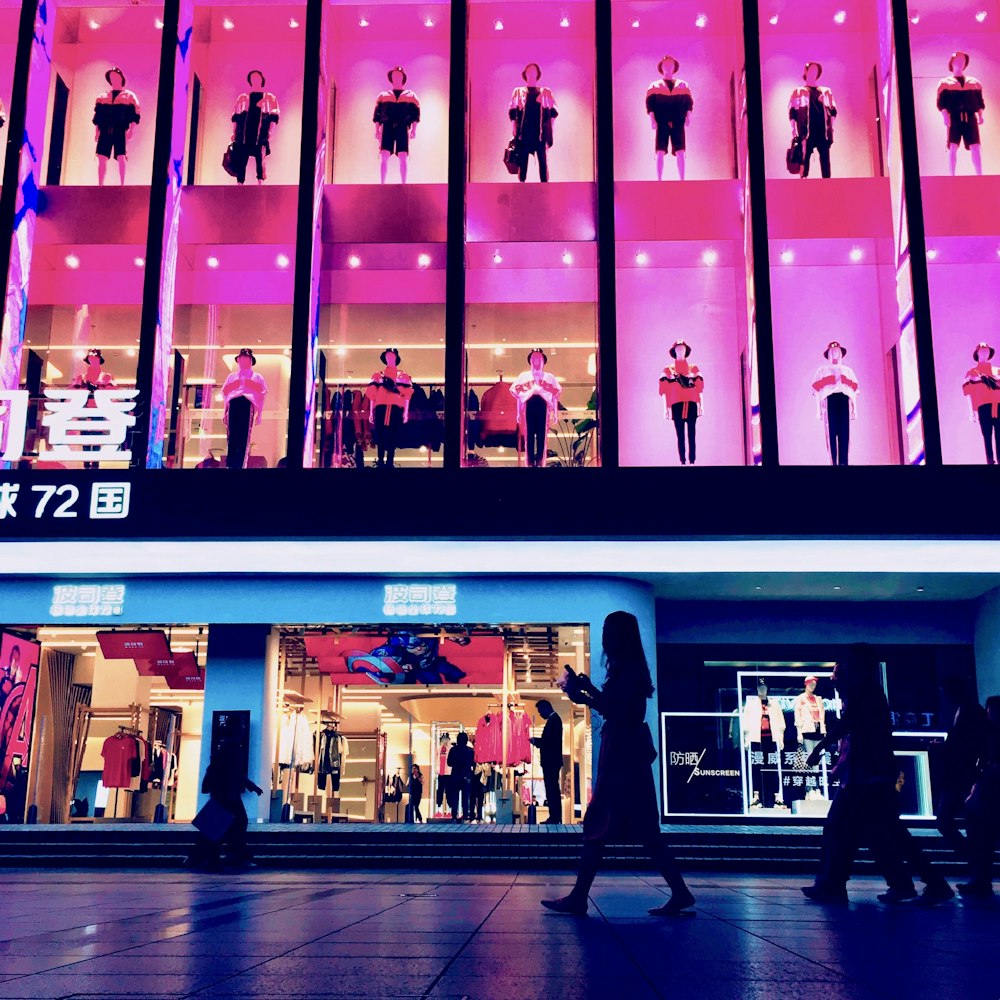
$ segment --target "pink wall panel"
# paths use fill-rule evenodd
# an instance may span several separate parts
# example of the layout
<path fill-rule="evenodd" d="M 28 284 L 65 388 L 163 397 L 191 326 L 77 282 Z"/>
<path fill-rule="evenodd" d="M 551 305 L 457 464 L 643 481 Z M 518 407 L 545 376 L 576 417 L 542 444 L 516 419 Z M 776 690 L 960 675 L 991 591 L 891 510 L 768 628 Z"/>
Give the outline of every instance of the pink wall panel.
<path fill-rule="evenodd" d="M 894 422 L 895 404 L 888 395 L 886 354 L 883 344 L 893 340 L 896 323 L 894 296 L 888 282 L 879 282 L 878 268 L 863 265 L 814 267 L 797 266 L 772 268 L 771 279 L 774 308 L 774 340 L 779 448 L 782 465 L 821 465 L 829 463 L 823 422 L 817 418 L 817 409 L 811 386 L 816 368 L 824 363 L 822 353 L 830 340 L 839 340 L 847 349 L 846 363 L 854 369 L 861 387 L 858 403 L 858 418 L 851 423 L 850 465 L 893 464 L 897 461 Z"/>
<path fill-rule="evenodd" d="M 933 264 L 930 268 L 931 311 L 934 334 L 934 354 L 944 462 L 950 463 L 984 464 L 985 454 L 978 423 L 972 421 L 969 403 L 961 390 L 965 375 L 973 365 L 972 351 L 981 340 L 989 343 L 1000 352 L 1000 299 L 996 291 L 1000 275 L 1000 264 L 993 262 L 967 262 L 960 264 Z"/>
<path fill-rule="evenodd" d="M 929 239 L 938 236 L 997 236 L 1000 232 L 1000 177 L 932 176 L 925 177 L 922 183 L 925 228 Z"/>
<path fill-rule="evenodd" d="M 348 32 L 347 37 L 333 39 L 327 65 L 331 87 L 336 89 L 336 117 L 332 154 L 334 183 L 379 184 L 379 146 L 374 134 L 373 113 L 378 94 L 390 86 L 386 72 L 395 65 L 403 65 L 408 77 L 406 86 L 416 92 L 422 113 L 415 140 L 411 141 L 408 169 L 408 183 L 443 183 L 447 182 L 449 57 L 448 18 L 447 7 L 394 6 L 389 8 L 409 15 L 409 22 L 401 16 L 392 18 L 392 31 L 387 35 L 378 29 L 387 9 L 380 6 L 368 12 L 372 24 L 366 29 L 359 29 L 356 20 L 335 19 L 331 37 L 341 30 Z M 399 183 L 397 158 L 390 157 L 388 183 Z M 432 28 L 425 28 L 422 22 L 427 15 L 435 22 Z"/>
<path fill-rule="evenodd" d="M 620 28 L 613 42 L 614 74 L 615 180 L 655 180 L 655 137 L 645 110 L 645 94 L 650 83 L 659 78 L 656 65 L 667 52 L 682 62 L 678 76 L 690 85 L 695 104 L 687 134 L 686 177 L 690 180 L 723 179 L 733 178 L 735 158 L 732 103 L 729 81 L 742 63 L 737 54 L 742 47 L 742 39 L 732 35 L 699 32 L 695 29 L 679 33 L 656 30 L 655 24 L 635 30 L 615 24 Z M 676 178 L 676 167 L 669 155 L 664 175 L 667 180 Z"/>
<path fill-rule="evenodd" d="M 594 271 L 584 268 L 574 268 L 562 270 L 505 267 L 496 269 L 470 269 L 466 274 L 467 299 L 468 303 L 538 303 L 596 302 L 596 275 Z"/>
<path fill-rule="evenodd" d="M 777 180 L 769 180 L 767 184 L 767 216 L 768 234 L 773 239 L 819 239 L 891 237 L 893 232 L 889 180 L 885 178 L 835 178 L 823 180 L 822 188 L 800 184 L 791 185 Z"/>
<path fill-rule="evenodd" d="M 677 185 L 635 181 L 616 185 L 615 196 L 616 240 L 710 240 L 714 239 L 741 240 L 743 230 L 742 207 L 742 182 L 732 181 Z"/>
<path fill-rule="evenodd" d="M 873 32 L 851 30 L 846 24 L 838 29 L 829 18 L 816 33 L 788 34 L 768 28 L 766 13 L 763 19 L 761 45 L 764 103 L 766 176 L 799 181 L 788 174 L 785 164 L 785 153 L 792 135 L 787 106 L 792 89 L 801 84 L 804 65 L 809 60 L 821 62 L 825 70 L 820 84 L 831 88 L 838 108 L 831 158 L 833 177 L 867 177 L 877 174 L 875 117 L 876 111 L 875 94 L 871 78 L 878 59 L 877 39 Z M 820 183 L 817 157 L 814 152 L 810 179 Z"/>
<path fill-rule="evenodd" d="M 467 190 L 467 238 L 470 243 L 487 242 L 515 242 L 564 240 L 574 242 L 596 240 L 596 186 L 592 183 L 577 182 L 552 185 L 510 183 L 508 174 L 508 182 L 471 184 Z"/>
<path fill-rule="evenodd" d="M 664 418 L 658 378 L 669 361 L 669 346 L 677 339 L 686 339 L 692 345 L 691 363 L 699 366 L 705 378 L 704 414 L 697 422 L 698 465 L 743 465 L 741 398 L 739 354 L 741 309 L 737 286 L 742 284 L 742 269 L 706 268 L 653 269 L 624 268 L 618 270 L 618 340 L 620 459 L 625 466 L 679 466 L 674 424 Z"/>

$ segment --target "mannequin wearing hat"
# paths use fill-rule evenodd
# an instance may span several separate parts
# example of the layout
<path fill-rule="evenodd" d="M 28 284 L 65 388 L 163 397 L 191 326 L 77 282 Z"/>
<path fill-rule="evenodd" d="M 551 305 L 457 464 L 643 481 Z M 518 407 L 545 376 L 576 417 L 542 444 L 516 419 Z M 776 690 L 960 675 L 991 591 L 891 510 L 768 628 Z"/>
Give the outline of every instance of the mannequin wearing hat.
<path fill-rule="evenodd" d="M 555 425 L 558 415 L 558 402 L 562 389 L 557 378 L 545 370 L 547 357 L 541 348 L 534 348 L 528 356 L 529 369 L 518 376 L 511 385 L 510 392 L 517 401 L 517 425 L 525 441 L 526 467 L 544 467 L 547 454 L 546 442 L 549 427 Z"/>
<path fill-rule="evenodd" d="M 401 182 L 406 184 L 408 163 L 409 141 L 416 137 L 417 125 L 420 120 L 420 103 L 414 91 L 404 88 L 408 78 L 403 66 L 396 66 L 388 71 L 387 76 L 391 89 L 385 90 L 378 95 L 373 116 L 376 140 L 379 144 L 380 156 L 380 181 L 385 184 L 387 177 L 389 159 L 393 155 L 397 155 Z"/>
<path fill-rule="evenodd" d="M 833 120 L 837 115 L 837 108 L 830 88 L 818 85 L 824 69 L 820 63 L 811 61 L 806 63 L 803 73 L 804 85 L 794 88 L 789 101 L 789 118 L 792 124 L 792 138 L 803 146 L 803 162 L 801 177 L 808 177 L 812 151 L 816 150 L 819 156 L 822 178 L 831 178 L 830 148 L 834 140 Z"/>
<path fill-rule="evenodd" d="M 539 86 L 542 72 L 538 63 L 528 63 L 521 74 L 525 85 L 514 88 L 509 107 L 509 117 L 512 123 L 512 133 L 517 142 L 519 162 L 519 182 L 526 182 L 529 159 L 533 153 L 537 158 L 540 182 L 547 182 L 549 178 L 547 151 L 554 143 L 553 121 L 559 114 L 551 88 Z"/>
<path fill-rule="evenodd" d="M 131 139 L 140 120 L 139 100 L 132 91 L 125 89 L 126 80 L 121 68 L 113 67 L 104 74 L 110 89 L 96 98 L 93 121 L 95 127 L 96 154 L 98 161 L 98 185 L 104 186 L 109 158 L 113 155 L 117 161 L 121 185 L 125 183 L 127 159 L 126 143 Z"/>
<path fill-rule="evenodd" d="M 265 156 L 271 155 L 270 138 L 272 129 L 279 121 L 280 111 L 276 95 L 265 90 L 266 80 L 261 70 L 251 70 L 247 75 L 247 81 L 251 89 L 239 95 L 235 103 L 231 120 L 234 125 L 232 137 L 232 166 L 238 183 L 244 184 L 246 175 L 246 169 L 251 157 L 256 162 L 256 176 L 259 186 L 266 179 Z"/>
<path fill-rule="evenodd" d="M 842 362 L 847 350 L 838 342 L 834 341 L 829 344 L 823 354 L 827 363 L 817 368 L 812 384 L 812 390 L 817 399 L 818 417 L 826 424 L 831 465 L 848 466 L 850 422 L 857 414 L 857 395 L 860 390 L 856 375 L 850 367 Z"/>
<path fill-rule="evenodd" d="M 96 402 L 93 396 L 94 391 L 107 390 L 116 388 L 115 380 L 111 374 L 103 369 L 105 359 L 101 350 L 96 348 L 92 348 L 87 351 L 85 358 L 85 370 L 74 377 L 71 387 L 75 389 L 84 389 L 89 391 L 91 395 L 86 404 L 86 408 L 96 408 Z M 99 463 L 93 462 L 83 462 L 83 468 L 97 468 Z M 84 451 L 100 450 L 98 446 L 82 445 Z"/>
<path fill-rule="evenodd" d="M 969 398 L 972 420 L 978 419 L 984 441 L 987 464 L 993 465 L 1000 461 L 1000 369 L 993 366 L 991 362 L 995 354 L 994 348 L 986 343 L 979 343 L 973 351 L 974 366 L 967 372 L 963 385 L 963 393 Z"/>
<path fill-rule="evenodd" d="M 246 468 L 250 454 L 252 427 L 261 423 L 265 400 L 268 389 L 263 376 L 252 371 L 257 362 L 251 348 L 242 348 L 236 357 L 237 369 L 226 378 L 222 388 L 224 404 L 224 421 L 227 431 L 227 454 L 226 467 L 230 469 Z"/>
<path fill-rule="evenodd" d="M 795 723 L 800 744 L 814 743 L 826 735 L 825 709 L 823 699 L 815 694 L 818 680 L 815 676 L 807 676 L 804 682 L 804 690 L 795 699 L 793 704 Z M 807 749 L 813 749 L 809 745 Z"/>
<path fill-rule="evenodd" d="M 982 86 L 979 80 L 964 74 L 971 60 L 967 53 L 959 51 L 952 54 L 948 62 L 949 75 L 940 81 L 937 92 L 937 109 L 941 112 L 946 130 L 946 145 L 948 153 L 949 171 L 952 176 L 956 174 L 958 149 L 963 141 L 970 155 L 974 170 L 977 175 L 982 175 L 982 158 L 980 128 L 984 121 L 983 112 L 985 108 Z"/>
<path fill-rule="evenodd" d="M 655 138 L 656 170 L 657 180 L 663 180 L 664 156 L 671 151 L 676 159 L 679 179 L 685 179 L 686 127 L 689 123 L 694 104 L 689 86 L 684 80 L 674 79 L 681 65 L 674 56 L 663 56 L 657 67 L 661 79 L 653 81 L 647 89 L 645 106 Z"/>
<path fill-rule="evenodd" d="M 664 368 L 659 380 L 659 393 L 663 397 L 665 418 L 673 421 L 677 437 L 678 453 L 682 465 L 696 463 L 696 421 L 702 410 L 702 395 L 704 387 L 704 379 L 698 367 L 689 363 L 691 348 L 684 340 L 677 340 L 668 351 L 673 361 Z M 685 428 L 687 435 L 687 449 L 685 445 Z"/>
<path fill-rule="evenodd" d="M 401 359 L 396 348 L 387 348 L 379 357 L 385 368 L 373 374 L 365 393 L 369 406 L 369 419 L 373 427 L 373 434 L 377 448 L 376 468 L 393 468 L 395 453 L 403 424 L 409 419 L 409 404 L 414 391 L 411 377 L 399 368 Z"/>

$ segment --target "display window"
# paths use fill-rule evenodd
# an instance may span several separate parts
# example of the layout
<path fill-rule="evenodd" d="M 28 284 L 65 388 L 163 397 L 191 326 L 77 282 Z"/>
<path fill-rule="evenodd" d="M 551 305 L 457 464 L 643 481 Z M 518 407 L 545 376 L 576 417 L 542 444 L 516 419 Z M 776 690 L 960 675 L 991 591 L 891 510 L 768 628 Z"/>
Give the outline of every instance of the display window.
<path fill-rule="evenodd" d="M 1000 62 L 1000 9 L 993 3 L 921 4 L 919 16 L 910 18 L 910 30 L 935 367 L 943 460 L 951 464 L 995 464 L 1000 457 L 1000 373 L 994 357 L 997 345 L 991 331 L 996 325 L 1000 304 L 995 285 L 1000 256 L 1000 218 L 994 208 L 1000 161 L 994 136 L 1000 127 L 992 118 L 991 92 Z"/>
<path fill-rule="evenodd" d="M 17 38 L 21 4 L 8 0 L 0 5 L 0 186 L 2 179 L 5 162 L 8 136 L 7 129 L 7 121 L 10 111 Z"/>
<path fill-rule="evenodd" d="M 36 749 L 21 779 L 24 802 L 30 815 L 42 823 L 161 822 L 189 823 L 196 813 L 200 785 L 201 731 L 206 673 L 207 626 L 190 625 L 134 630 L 104 630 L 71 626 L 5 627 L 0 672 L 10 679 L 24 673 L 25 649 L 36 649 L 34 710 L 26 729 Z M 121 601 L 113 586 L 60 588 L 67 592 L 56 597 L 86 608 Z M 11 665 L 7 638 L 20 649 L 16 664 Z M 0 821 L 20 822 L 10 814 Z"/>
<path fill-rule="evenodd" d="M 466 371 L 464 464 L 468 467 L 585 467 L 599 465 L 600 449 L 597 404 L 597 280 L 595 243 L 564 244 L 533 244 L 469 245 L 467 249 Z"/>
<path fill-rule="evenodd" d="M 376 624 L 282 628 L 272 793 L 271 821 L 420 823 L 458 819 L 478 823 L 576 823 L 583 820 L 592 780 L 589 710 L 571 704 L 556 683 L 567 663 L 588 674 L 587 627 L 576 625 L 473 625 L 426 628 L 414 625 Z"/>
<path fill-rule="evenodd" d="M 750 242 L 742 31 L 739 5 L 726 0 L 708 5 L 651 5 L 616 0 L 612 7 L 615 80 L 615 158 L 617 334 L 620 462 L 628 466 L 737 465 L 754 462 L 752 401 L 753 329 L 748 284 L 753 272 Z"/>
<path fill-rule="evenodd" d="M 883 465 L 922 460 L 922 448 L 911 448 L 907 439 L 904 366 L 907 359 L 904 300 L 912 300 L 904 253 L 901 194 L 894 196 L 893 179 L 901 190 L 899 155 L 888 141 L 899 130 L 896 124 L 893 47 L 888 5 L 868 1 L 851 3 L 778 4 L 761 1 L 760 12 L 768 225 L 779 452 L 783 465 Z"/>

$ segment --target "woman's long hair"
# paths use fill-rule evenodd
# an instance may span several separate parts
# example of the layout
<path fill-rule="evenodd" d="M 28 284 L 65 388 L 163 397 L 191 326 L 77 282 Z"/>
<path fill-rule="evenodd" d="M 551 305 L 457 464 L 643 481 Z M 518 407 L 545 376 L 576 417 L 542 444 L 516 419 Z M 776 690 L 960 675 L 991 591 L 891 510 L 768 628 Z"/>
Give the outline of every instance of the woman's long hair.
<path fill-rule="evenodd" d="M 653 686 L 649 669 L 642 645 L 637 618 L 633 614 L 622 611 L 614 611 L 606 617 L 603 628 L 602 642 L 607 671 L 607 685 L 648 698 L 653 695 Z"/>

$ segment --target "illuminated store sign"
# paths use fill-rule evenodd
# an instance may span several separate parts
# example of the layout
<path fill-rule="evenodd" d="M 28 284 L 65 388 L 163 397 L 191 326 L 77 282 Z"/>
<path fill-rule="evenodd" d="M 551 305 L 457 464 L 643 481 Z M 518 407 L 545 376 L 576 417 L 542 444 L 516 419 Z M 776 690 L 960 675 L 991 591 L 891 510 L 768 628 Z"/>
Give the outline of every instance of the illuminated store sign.
<path fill-rule="evenodd" d="M 68 617 L 119 616 L 123 614 L 126 589 L 125 584 L 105 584 L 94 583 L 86 584 L 54 585 L 52 593 L 52 598 L 49 613 L 52 617 Z"/>
<path fill-rule="evenodd" d="M 20 483 L 0 482 L 0 521 L 22 517 L 38 520 L 49 518 L 75 518 L 82 515 L 90 520 L 126 519 L 129 515 L 131 503 L 131 484 L 127 482 L 105 482 L 91 484 L 89 506 L 81 510 L 79 506 L 81 491 L 79 487 L 70 483 L 59 485 L 36 485 L 27 490 Z"/>
<path fill-rule="evenodd" d="M 457 584 L 441 584 L 423 583 L 421 584 L 389 584 L 384 587 L 383 613 L 388 616 L 412 616 L 416 615 L 455 616 L 457 612 Z"/>

